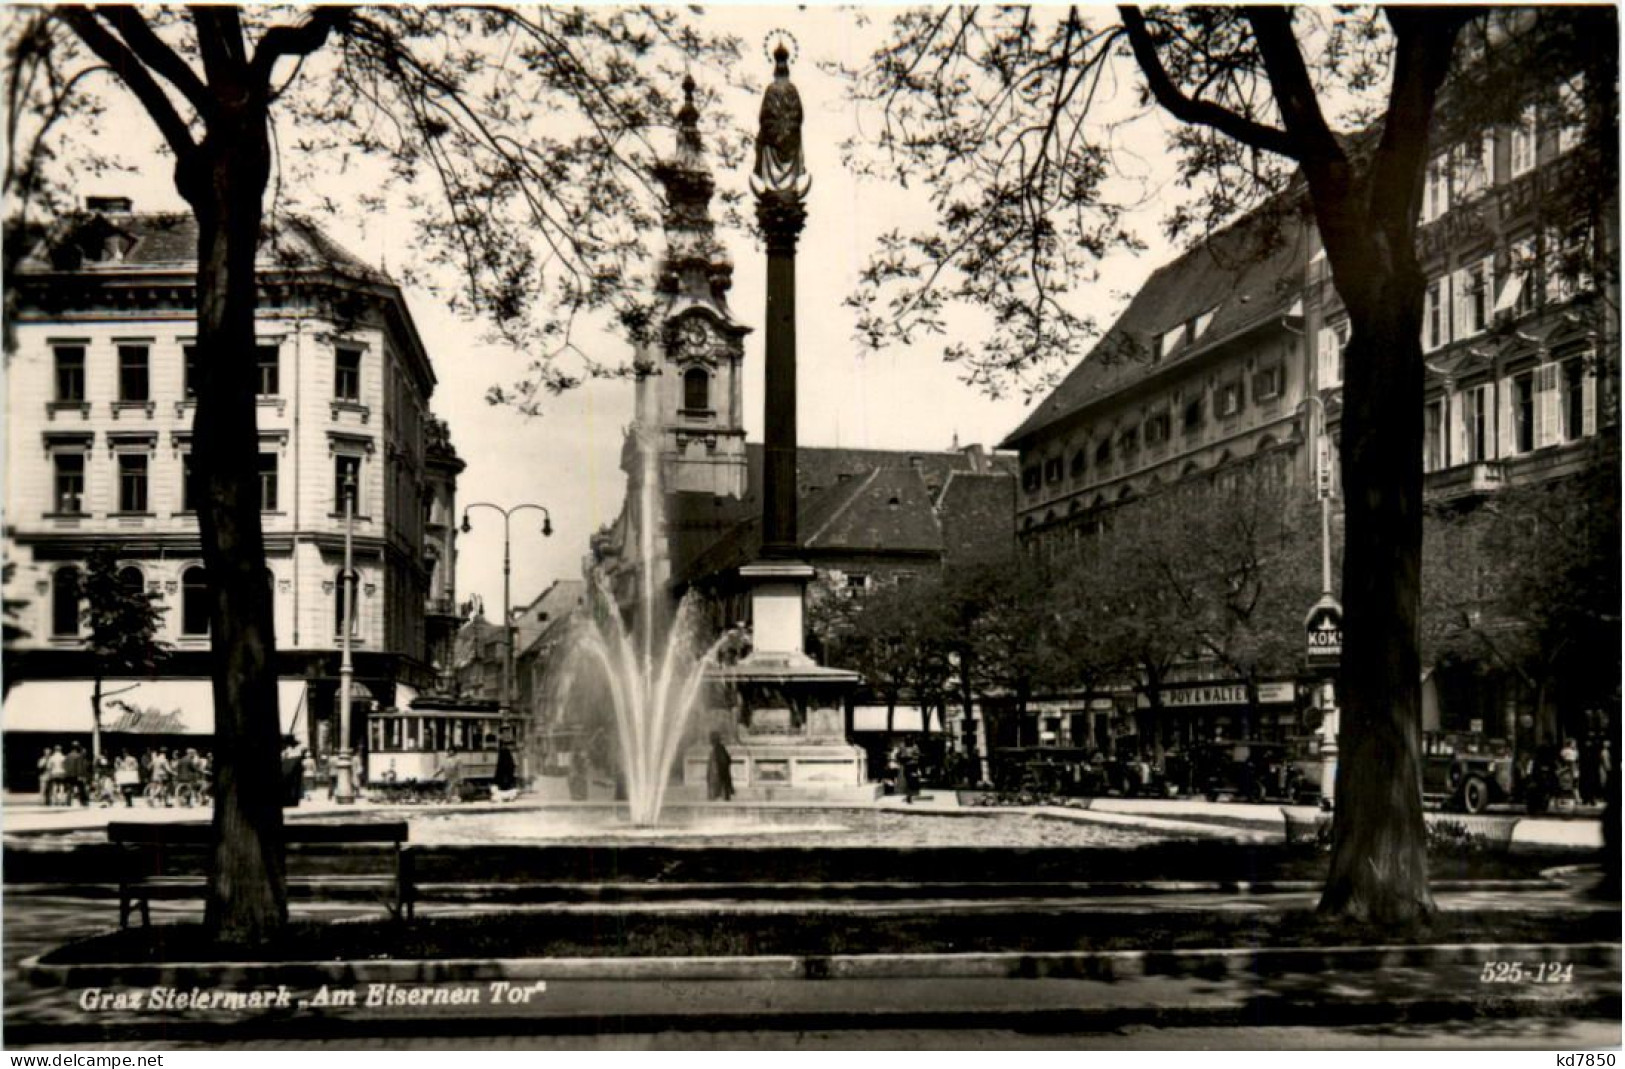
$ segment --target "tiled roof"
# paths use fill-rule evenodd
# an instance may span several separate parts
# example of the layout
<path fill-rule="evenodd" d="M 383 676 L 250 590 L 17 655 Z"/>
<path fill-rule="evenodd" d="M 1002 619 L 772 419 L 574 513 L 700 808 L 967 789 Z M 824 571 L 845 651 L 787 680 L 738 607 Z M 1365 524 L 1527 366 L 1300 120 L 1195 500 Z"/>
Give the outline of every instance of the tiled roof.
<path fill-rule="evenodd" d="M 1015 448 L 1034 435 L 1102 399 L 1214 347 L 1288 312 L 1301 295 L 1303 275 L 1310 253 L 1312 227 L 1297 213 L 1262 209 L 1214 235 L 1152 274 L 1108 333 L 1047 398 L 1001 443 L 1001 448 Z M 1153 362 L 1152 353 L 1159 337 L 1212 313 L 1194 342 L 1181 341 Z"/>
<path fill-rule="evenodd" d="M 1013 539 L 1015 457 L 971 451 L 922 452 L 804 447 L 798 449 L 798 532 L 809 553 L 890 553 L 959 555 L 978 545 Z M 750 491 L 744 499 L 726 502 L 733 524 L 688 563 L 673 561 L 680 579 L 691 580 L 729 570 L 756 559 L 761 549 L 760 504 L 755 492 L 761 475 L 761 447 L 748 445 Z M 949 518 L 943 512 L 964 509 L 966 515 Z M 952 529 L 954 547 L 944 537 Z"/>
<path fill-rule="evenodd" d="M 24 272 L 46 272 L 56 270 L 112 271 L 145 268 L 179 268 L 197 262 L 198 225 L 191 213 L 115 213 L 81 212 L 61 221 L 36 245 L 18 269 Z M 286 214 L 267 219 L 262 231 L 258 262 L 261 268 L 329 269 L 375 281 L 388 282 L 388 276 L 342 247 L 308 219 Z M 104 258 L 104 248 L 108 237 L 117 238 L 122 254 L 116 258 Z"/>
<path fill-rule="evenodd" d="M 945 561 L 950 565 L 1007 556 L 1014 552 L 1016 484 L 1014 477 L 1006 473 L 993 475 L 954 472 L 939 498 L 938 516 L 940 520 Z"/>

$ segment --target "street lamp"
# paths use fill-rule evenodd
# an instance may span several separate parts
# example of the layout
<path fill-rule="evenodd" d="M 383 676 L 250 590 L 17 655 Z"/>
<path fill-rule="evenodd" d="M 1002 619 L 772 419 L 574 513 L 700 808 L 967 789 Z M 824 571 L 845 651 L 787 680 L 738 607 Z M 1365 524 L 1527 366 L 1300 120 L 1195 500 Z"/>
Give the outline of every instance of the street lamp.
<path fill-rule="evenodd" d="M 341 575 L 341 648 L 339 722 L 340 748 L 335 762 L 334 801 L 343 804 L 352 804 L 356 797 L 355 782 L 350 745 L 353 671 L 352 654 L 352 632 L 354 623 L 355 597 L 358 582 L 353 563 L 353 532 L 355 497 L 355 478 L 353 470 L 346 470 L 343 484 L 344 506 L 344 563 Z"/>
<path fill-rule="evenodd" d="M 507 508 L 483 501 L 466 506 L 460 529 L 465 535 L 473 531 L 468 515 L 473 509 L 486 508 L 494 510 L 503 517 L 504 531 L 503 570 L 503 621 L 505 656 L 500 708 L 505 718 L 512 713 L 514 665 L 514 638 L 510 615 L 511 540 L 510 521 L 512 516 L 527 509 L 541 512 L 544 517 L 540 532 L 545 537 L 551 537 L 552 529 L 549 511 L 545 507 L 532 503 L 524 503 Z"/>
<path fill-rule="evenodd" d="M 1335 604 L 1332 587 L 1330 523 L 1331 500 L 1330 444 L 1326 424 L 1326 411 L 1323 399 L 1317 394 L 1308 394 L 1300 404 L 1300 409 L 1311 404 L 1317 409 L 1314 462 L 1315 487 L 1320 507 L 1321 529 L 1321 604 Z M 1322 712 L 1320 757 L 1322 766 L 1321 792 L 1323 805 L 1330 807 L 1334 800 L 1338 750 L 1337 739 L 1339 728 L 1335 686 L 1332 678 L 1325 678 L 1319 689 L 1319 706 Z"/>

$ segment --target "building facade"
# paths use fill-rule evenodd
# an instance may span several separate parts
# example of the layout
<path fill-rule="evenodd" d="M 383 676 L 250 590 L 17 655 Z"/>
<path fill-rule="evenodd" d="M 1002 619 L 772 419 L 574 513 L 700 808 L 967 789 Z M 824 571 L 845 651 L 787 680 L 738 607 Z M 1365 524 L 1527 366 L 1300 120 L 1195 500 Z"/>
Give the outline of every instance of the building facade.
<path fill-rule="evenodd" d="M 173 735 L 208 736 L 213 729 L 206 585 L 188 475 L 194 411 L 196 225 L 189 216 L 138 214 L 121 198 L 102 198 L 57 226 L 20 262 L 14 277 L 14 344 L 8 367 L 6 537 L 12 572 L 6 595 L 27 602 L 20 624 L 29 634 L 7 651 L 6 733 L 89 731 L 88 668 L 79 635 L 78 563 L 95 546 L 116 546 L 131 582 L 161 596 L 166 611 L 160 637 L 174 649 L 157 679 L 131 680 L 102 723 L 140 735 L 143 723 L 164 723 Z M 259 263 L 261 295 L 257 324 L 259 487 L 275 625 L 284 727 L 320 755 L 335 749 L 346 481 L 356 486 L 353 537 L 358 580 L 353 640 L 360 701 L 403 705 L 434 680 L 426 618 L 453 602 L 451 511 L 460 462 L 429 406 L 436 378 L 399 287 L 300 219 L 282 218 L 269 227 Z"/>
<path fill-rule="evenodd" d="M 1475 509 L 1506 489 L 1548 483 L 1618 462 L 1618 190 L 1597 188 L 1616 147 L 1581 73 L 1553 70 L 1550 89 L 1524 105 L 1514 122 L 1438 136 L 1427 174 L 1417 245 L 1427 279 L 1422 342 L 1426 360 L 1424 491 L 1431 511 Z M 1004 442 L 1021 455 L 1017 534 L 1033 552 L 1056 553 L 1089 537 L 1117 506 L 1195 477 L 1219 480 L 1242 464 L 1333 502 L 1332 532 L 1339 528 L 1341 389 L 1349 327 L 1315 230 L 1302 204 L 1288 196 L 1264 206 L 1154 273 L 1100 343 Z M 1536 700 L 1514 672 L 1468 669 L 1431 666 L 1424 687 L 1424 730 L 1472 730 L 1511 737 Z M 1177 707 L 1222 724 L 1225 710 L 1202 697 L 1233 693 L 1208 665 L 1193 657 L 1173 684 Z M 1094 708 L 1111 715 L 1104 696 L 1058 696 L 1025 738 L 1064 741 Z M 1553 708 L 1533 732 L 1546 739 L 1587 730 L 1580 710 Z M 1270 686 L 1282 703 L 1303 703 L 1311 688 L 1283 679 Z M 1282 704 L 1279 731 L 1314 722 L 1307 709 Z M 1118 707 L 1134 705 L 1134 680 L 1123 680 Z"/>

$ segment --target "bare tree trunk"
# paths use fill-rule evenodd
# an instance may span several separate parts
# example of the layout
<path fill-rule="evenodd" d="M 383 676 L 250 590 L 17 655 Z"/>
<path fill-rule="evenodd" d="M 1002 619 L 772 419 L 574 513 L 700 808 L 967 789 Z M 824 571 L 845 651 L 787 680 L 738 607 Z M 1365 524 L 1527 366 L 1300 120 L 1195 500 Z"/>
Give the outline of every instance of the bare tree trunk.
<path fill-rule="evenodd" d="M 98 766 L 102 749 L 102 731 L 101 712 L 103 681 L 102 669 L 98 663 L 95 677 L 93 681 L 92 704 L 92 770 Z"/>
<path fill-rule="evenodd" d="M 215 846 L 205 924 L 219 941 L 235 944 L 260 944 L 273 939 L 286 923 L 287 911 L 279 784 L 280 727 L 277 700 L 272 612 L 264 570 L 264 545 L 257 491 L 256 363 L 253 359 L 257 298 L 254 275 L 270 161 L 265 102 L 248 90 L 245 100 L 217 115 L 197 151 L 177 165 L 177 186 L 193 208 L 198 222 L 198 336 L 201 359 L 192 458 L 202 546 L 209 591 L 215 725 Z"/>

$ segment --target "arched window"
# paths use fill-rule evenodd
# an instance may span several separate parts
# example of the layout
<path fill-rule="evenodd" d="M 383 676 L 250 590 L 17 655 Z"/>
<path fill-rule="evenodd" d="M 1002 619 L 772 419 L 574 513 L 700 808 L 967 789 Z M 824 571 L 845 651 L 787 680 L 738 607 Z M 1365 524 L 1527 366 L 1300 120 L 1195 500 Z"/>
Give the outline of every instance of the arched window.
<path fill-rule="evenodd" d="M 1072 477 L 1077 478 L 1084 475 L 1087 468 L 1086 449 L 1081 448 L 1074 453 L 1071 462 L 1071 473 Z"/>
<path fill-rule="evenodd" d="M 711 406 L 709 394 L 710 376 L 706 371 L 700 368 L 692 368 L 683 375 L 684 395 L 684 409 L 698 411 L 708 410 Z"/>
<path fill-rule="evenodd" d="M 186 569 L 182 574 L 182 624 L 181 633 L 185 636 L 203 636 L 209 633 L 210 603 L 205 570 L 200 566 L 194 566 Z"/>
<path fill-rule="evenodd" d="M 145 586 L 144 576 L 140 568 L 133 565 L 127 565 L 118 572 L 118 582 L 121 589 L 130 594 L 140 594 L 144 592 Z"/>
<path fill-rule="evenodd" d="M 344 570 L 340 568 L 335 572 L 334 591 L 334 636 L 342 636 L 346 609 L 345 592 L 347 583 Z M 359 589 L 359 572 L 353 572 L 348 582 L 351 591 L 348 609 L 350 613 L 350 634 L 352 638 L 358 635 L 360 608 L 357 596 Z"/>
<path fill-rule="evenodd" d="M 51 611 L 51 632 L 57 636 L 74 636 L 80 633 L 80 614 L 81 586 L 80 573 L 78 567 L 68 566 L 56 570 L 53 576 Z"/>
<path fill-rule="evenodd" d="M 1276 444 L 1275 440 L 1272 436 L 1266 435 L 1260 439 L 1255 452 L 1258 454 L 1263 454 L 1274 448 Z"/>

